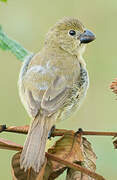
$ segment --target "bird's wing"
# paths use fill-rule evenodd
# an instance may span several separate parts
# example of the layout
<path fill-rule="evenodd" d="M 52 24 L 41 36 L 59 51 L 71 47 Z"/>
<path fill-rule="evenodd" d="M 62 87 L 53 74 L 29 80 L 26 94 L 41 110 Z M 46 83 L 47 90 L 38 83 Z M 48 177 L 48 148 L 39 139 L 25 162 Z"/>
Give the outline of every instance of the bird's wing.
<path fill-rule="evenodd" d="M 50 115 L 54 113 L 60 108 L 64 105 L 67 100 L 67 99 L 70 95 L 71 88 L 68 86 L 66 81 L 64 77 L 61 77 L 57 76 L 54 81 L 53 81 L 51 85 L 45 92 L 42 99 L 41 104 L 41 108 L 44 109 L 47 114 Z"/>
<path fill-rule="evenodd" d="M 24 77 L 22 82 L 24 90 L 24 94 L 25 101 L 27 104 L 26 106 L 27 110 L 31 116 L 35 117 L 38 113 L 40 109 L 45 110 L 43 111 L 48 113 L 46 114 L 51 114 L 55 112 L 62 106 L 63 106 L 67 98 L 70 93 L 70 88 L 66 85 L 68 84 L 65 78 L 61 76 L 60 77 L 56 75 L 56 73 L 43 67 L 39 65 L 35 65 L 37 66 L 32 66 L 32 67 L 28 69 Z"/>
<path fill-rule="evenodd" d="M 24 103 L 25 107 L 30 115 L 33 117 L 35 117 L 38 113 L 40 109 L 41 105 L 41 101 L 43 97 L 44 92 L 47 90 L 53 78 L 52 75 L 52 73 L 46 69 L 46 68 L 40 65 L 34 65 L 27 69 L 26 73 L 23 75 L 20 81 L 21 87 L 20 89 L 21 93 L 22 102 Z"/>

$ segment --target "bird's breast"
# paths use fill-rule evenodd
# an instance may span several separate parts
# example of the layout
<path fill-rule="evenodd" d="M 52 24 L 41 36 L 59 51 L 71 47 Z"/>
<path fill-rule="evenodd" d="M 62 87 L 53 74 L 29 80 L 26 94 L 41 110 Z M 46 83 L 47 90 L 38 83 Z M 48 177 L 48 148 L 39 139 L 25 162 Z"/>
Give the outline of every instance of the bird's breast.
<path fill-rule="evenodd" d="M 79 77 L 73 84 L 71 93 L 63 108 L 61 109 L 60 109 L 58 118 L 56 119 L 61 120 L 61 119 L 63 120 L 70 116 L 74 112 L 79 108 L 82 103 L 82 102 L 86 95 L 88 87 L 89 87 L 89 78 L 87 70 L 85 68 L 81 67 L 80 70 L 80 75 Z"/>

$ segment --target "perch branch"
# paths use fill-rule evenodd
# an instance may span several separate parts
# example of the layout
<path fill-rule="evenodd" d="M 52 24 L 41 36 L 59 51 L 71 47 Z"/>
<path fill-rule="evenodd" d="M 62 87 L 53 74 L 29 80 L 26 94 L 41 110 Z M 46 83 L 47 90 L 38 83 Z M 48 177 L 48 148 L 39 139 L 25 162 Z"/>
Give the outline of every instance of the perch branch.
<path fill-rule="evenodd" d="M 9 132 L 23 134 L 27 134 L 28 132 L 29 126 L 28 125 L 22 126 L 14 126 L 6 127 L 6 125 L 0 125 L 0 132 L 4 132 L 2 131 L 6 132 Z"/>
<path fill-rule="evenodd" d="M 14 133 L 27 134 L 28 132 L 29 127 L 28 125 L 22 126 L 18 126 L 20 127 L 16 126 L 13 126 L 7 127 L 4 125 L 0 125 L 0 132 L 10 132 Z M 103 136 L 111 136 L 115 137 L 117 136 L 117 132 L 104 132 L 90 131 L 84 131 L 83 130 L 82 135 L 88 135 Z M 55 129 L 55 130 L 52 135 L 52 137 L 58 136 L 62 136 L 69 130 L 61 129 Z M 74 131 L 73 132 L 74 134 Z"/>

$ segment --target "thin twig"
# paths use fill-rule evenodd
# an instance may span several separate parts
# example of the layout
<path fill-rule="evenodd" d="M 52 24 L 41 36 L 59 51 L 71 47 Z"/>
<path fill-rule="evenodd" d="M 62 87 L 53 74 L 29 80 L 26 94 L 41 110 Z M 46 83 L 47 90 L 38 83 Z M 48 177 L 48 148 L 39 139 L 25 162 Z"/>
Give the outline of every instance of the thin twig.
<path fill-rule="evenodd" d="M 5 127 L 5 125 L 1 125 L 0 126 L 0 132 L 10 132 L 14 133 L 27 134 L 28 132 L 29 127 L 28 125 L 22 126 L 18 126 L 20 127 L 16 126 L 11 126 L 9 127 L 3 128 L 3 126 Z M 92 135 L 99 136 L 111 136 L 115 137 L 117 136 L 117 132 L 104 132 L 90 131 L 84 131 L 83 130 L 82 135 L 90 135 L 94 136 Z M 59 136 L 63 136 L 67 131 L 68 133 L 68 130 L 62 129 L 55 129 L 55 130 L 52 135 L 52 137 Z M 73 133 L 75 133 L 74 130 Z"/>
<path fill-rule="evenodd" d="M 23 134 L 27 134 L 28 133 L 29 125 L 21 126 L 14 126 L 6 127 L 5 129 L 5 125 L 0 125 L 0 132 L 4 132 L 2 131 L 7 132 L 9 132 Z"/>
<path fill-rule="evenodd" d="M 68 167 L 81 172 L 84 173 L 93 178 L 95 178 L 95 180 L 105 180 L 103 176 L 100 175 L 85 168 L 77 164 L 69 162 L 58 157 L 46 152 L 46 156 L 47 158 L 52 160 L 55 161 L 56 161 Z"/>
<path fill-rule="evenodd" d="M 23 147 L 20 145 L 8 140 L 1 138 L 0 139 L 0 149 L 5 149 L 10 150 L 21 151 Z"/>
<path fill-rule="evenodd" d="M 27 134 L 28 133 L 29 125 L 21 126 L 12 126 L 6 127 L 6 125 L 0 125 L 0 132 L 9 132 L 14 133 Z M 52 136 L 54 137 L 55 136 L 60 136 L 64 135 L 65 132 L 67 132 L 67 130 L 61 129 L 57 129 L 53 132 Z"/>
<path fill-rule="evenodd" d="M 104 132 L 90 131 L 83 131 L 83 135 L 91 135 L 104 136 L 112 136 L 116 137 L 117 136 L 117 132 Z"/>
<path fill-rule="evenodd" d="M 104 132 L 90 131 L 82 131 L 82 135 L 90 135 L 103 136 L 112 136 L 116 137 L 117 136 L 117 132 Z M 55 136 L 63 136 L 65 133 L 66 132 L 69 130 L 59 129 L 57 129 L 53 132 L 52 136 L 54 137 Z"/>

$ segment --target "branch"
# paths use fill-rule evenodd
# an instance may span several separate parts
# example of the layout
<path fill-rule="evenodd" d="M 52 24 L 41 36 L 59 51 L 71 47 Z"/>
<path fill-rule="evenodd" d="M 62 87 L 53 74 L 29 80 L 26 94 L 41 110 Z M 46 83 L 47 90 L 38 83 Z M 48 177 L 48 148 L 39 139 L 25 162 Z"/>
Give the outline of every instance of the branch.
<path fill-rule="evenodd" d="M 102 176 L 87 169 L 77 164 L 68 162 L 68 161 L 62 159 L 57 157 L 58 156 L 55 156 L 46 152 L 46 157 L 54 161 L 56 161 L 68 167 L 81 172 L 84 173 L 93 178 L 95 178 L 95 180 L 105 180 Z"/>
<path fill-rule="evenodd" d="M 117 136 L 117 132 L 104 132 L 90 131 L 82 131 L 82 135 L 90 135 L 94 136 L 92 135 L 101 136 L 111 136 L 116 137 Z M 65 132 L 69 130 L 60 129 L 56 129 L 53 133 L 52 135 L 53 137 L 56 136 L 60 136 L 64 135 Z"/>
<path fill-rule="evenodd" d="M 26 134 L 28 133 L 29 125 L 21 126 L 17 127 L 19 126 L 14 126 L 6 127 L 6 125 L 0 125 L 0 132 L 10 132 L 15 133 Z M 82 135 L 90 135 L 94 136 L 92 135 L 99 136 L 111 136 L 115 137 L 117 136 L 117 132 L 104 132 L 90 131 L 82 131 Z M 52 137 L 58 136 L 62 136 L 69 130 L 62 129 L 55 129 L 52 135 Z M 75 133 L 74 130 L 73 132 Z"/>
<path fill-rule="evenodd" d="M 0 138 L 0 149 L 5 149 L 10 150 L 21 151 L 23 147 L 20 145 L 15 143 L 8 140 L 6 140 L 2 138 Z"/>
<path fill-rule="evenodd" d="M 6 125 L 0 125 L 0 132 L 9 132 L 13 133 L 26 134 L 28 133 L 29 125 L 21 126 L 14 126 L 6 127 Z"/>

